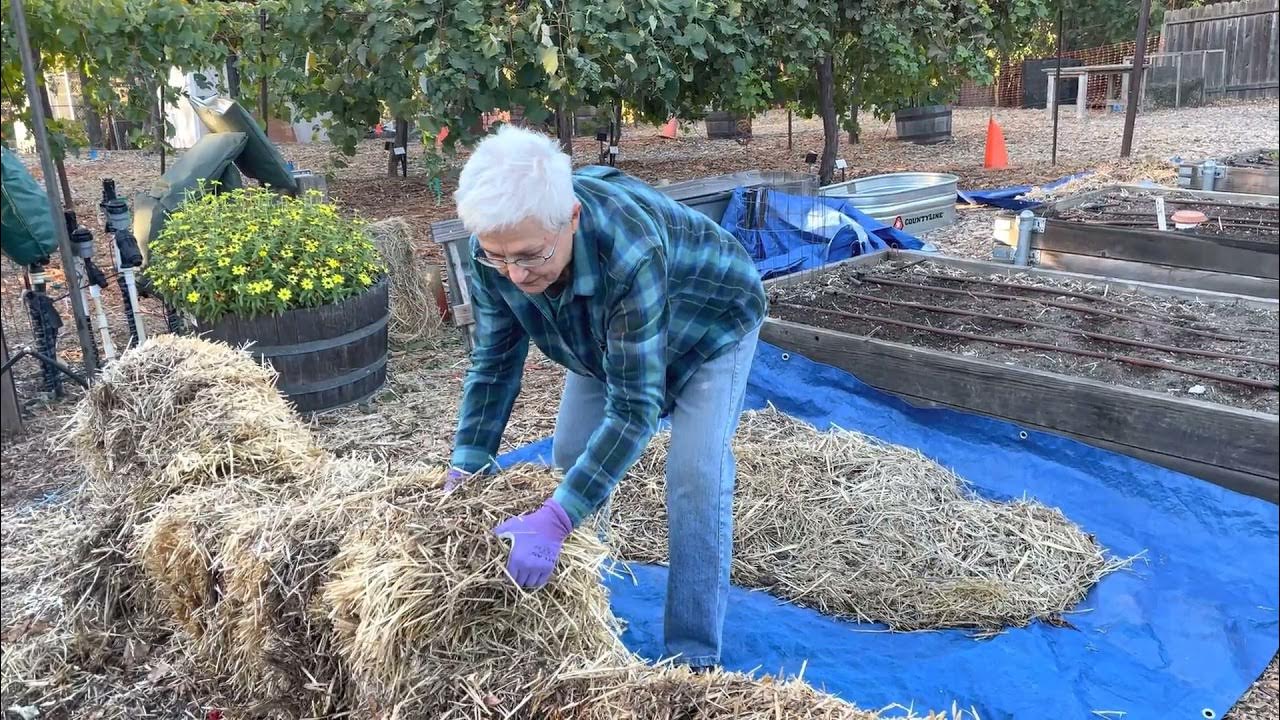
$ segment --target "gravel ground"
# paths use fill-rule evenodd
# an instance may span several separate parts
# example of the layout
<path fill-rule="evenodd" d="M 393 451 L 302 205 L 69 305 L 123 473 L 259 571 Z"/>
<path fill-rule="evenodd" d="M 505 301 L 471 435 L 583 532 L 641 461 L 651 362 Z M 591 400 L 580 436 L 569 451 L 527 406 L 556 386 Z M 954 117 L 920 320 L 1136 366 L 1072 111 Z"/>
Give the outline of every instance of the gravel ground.
<path fill-rule="evenodd" d="M 928 148 L 895 142 L 891 125 L 866 121 L 861 145 L 840 147 L 851 177 L 904 170 L 942 170 L 960 175 L 962 189 L 1041 183 L 1083 169 L 1105 169 L 1107 180 L 1132 181 L 1169 172 L 1160 162 L 1176 155 L 1193 161 L 1280 143 L 1279 113 L 1275 100 L 1156 112 L 1138 116 L 1133 160 L 1117 162 L 1123 116 L 1094 114 L 1084 121 L 1062 114 L 1057 165 L 1050 164 L 1050 123 L 1042 110 L 956 109 L 953 121 L 953 142 Z M 395 359 L 390 394 L 401 402 L 383 402 L 371 416 L 352 408 L 316 422 L 324 442 L 339 451 L 375 444 L 389 457 L 435 461 L 448 452 L 461 372 L 466 362 L 458 342 L 448 341 L 428 350 Z M 627 128 L 619 168 L 651 182 L 675 181 L 753 168 L 806 172 L 805 153 L 820 151 L 821 131 L 818 120 L 793 119 L 793 140 L 788 148 L 786 113 L 775 112 L 754 121 L 753 138 L 746 144 L 705 139 L 700 123 L 684 130 L 678 140 L 661 139 L 654 128 Z M 449 195 L 455 187 L 448 172 L 443 178 L 443 198 L 438 200 L 417 162 L 422 148 L 411 145 L 410 178 L 388 178 L 381 141 L 367 141 L 341 168 L 334 165 L 325 146 L 282 145 L 280 150 L 299 167 L 329 173 L 329 195 L 343 207 L 372 219 L 403 215 L 414 225 L 423 256 L 439 262 L 439 251 L 425 239 L 428 223 L 453 216 Z M 28 436 L 3 444 L 0 472 L 0 497 L 5 517 L 68 492 L 83 476 L 57 439 L 79 393 L 73 387 L 69 397 L 48 407 L 37 407 L 27 420 Z M 95 224 L 101 178 L 114 177 L 121 195 L 130 198 L 159 176 L 159 156 L 143 152 L 112 152 L 93 160 L 71 157 L 66 164 L 77 211 L 87 224 Z M 537 357 L 531 359 L 508 441 L 547 434 L 552 427 L 562 371 Z M 925 236 L 950 255 L 989 258 L 994 209 L 960 208 L 956 224 Z M 2 268 L 4 325 L 10 349 L 29 343 L 30 332 L 20 300 L 20 273 L 6 258 Z M 1277 720 L 1278 675 L 1275 662 L 1228 716 L 1234 720 Z M 1001 125 L 1010 155 L 1010 169 L 990 172 L 981 168 L 987 120 L 992 113 Z M 73 360 L 74 330 L 66 301 L 58 307 L 66 321 L 59 350 Z M 595 162 L 595 140 L 581 137 L 574 146 L 576 164 Z M 113 307 L 113 327 L 118 340 L 123 326 Z M 4 559 L 21 550 L 7 543 L 2 550 Z M 27 160 L 39 178 L 38 160 L 32 155 Z M 105 244 L 99 244 L 99 257 L 110 257 Z M 18 378 L 32 373 L 25 361 Z M 147 322 L 158 323 L 154 307 Z"/>

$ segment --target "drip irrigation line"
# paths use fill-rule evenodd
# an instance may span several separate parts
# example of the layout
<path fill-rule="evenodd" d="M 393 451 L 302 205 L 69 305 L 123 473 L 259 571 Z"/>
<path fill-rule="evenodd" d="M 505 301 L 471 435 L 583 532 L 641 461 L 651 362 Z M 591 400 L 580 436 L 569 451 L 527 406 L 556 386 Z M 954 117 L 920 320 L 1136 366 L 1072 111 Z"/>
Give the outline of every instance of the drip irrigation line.
<path fill-rule="evenodd" d="M 930 273 L 923 276 L 930 279 L 968 283 L 1010 289 L 1023 290 L 1051 295 L 1072 297 L 1123 308 L 1128 311 L 1161 317 L 1156 311 L 1136 306 L 1114 299 L 1084 292 L 1065 289 L 987 280 L 956 277 L 943 274 Z"/>
<path fill-rule="evenodd" d="M 1090 339 L 1142 348 L 1175 354 L 1182 354 L 1265 365 L 1272 367 L 1280 367 L 1280 361 L 1214 351 L 1172 346 L 1068 327 L 1056 324 L 955 308 L 948 308 L 928 304 L 882 298 L 876 296 L 831 289 L 833 293 L 853 299 L 899 307 L 904 307 L 933 312 L 994 320 L 1022 326 L 1040 328 L 1070 335 L 1077 334 Z"/>
<path fill-rule="evenodd" d="M 1085 307 L 1077 304 L 1020 297 L 1005 294 L 969 291 L 951 288 L 944 288 L 914 283 L 874 278 L 861 275 L 858 279 L 862 282 L 889 286 L 913 288 L 926 291 L 952 295 L 1029 303 L 1108 317 L 1129 322 L 1175 330 L 1217 339 L 1239 342 L 1271 341 L 1276 338 L 1254 338 L 1231 335 L 1190 328 L 1160 321 L 1137 318 L 1103 309 Z"/>
<path fill-rule="evenodd" d="M 920 331 L 986 343 L 1069 354 L 1173 372 L 1222 382 L 1267 390 L 1280 390 L 1280 385 L 1276 382 L 1237 377 L 1212 372 L 1180 367 L 1167 363 L 1124 355 L 1072 348 L 1066 348 L 1045 343 L 1001 338 L 978 334 L 933 327 L 885 317 L 786 303 L 782 303 L 778 307 L 829 314 L 861 321 L 897 326 Z"/>
<path fill-rule="evenodd" d="M 1152 229 L 1157 229 L 1155 222 L 1150 220 L 1103 219 L 1095 221 L 1081 219 L 1072 221 L 1085 225 L 1098 225 L 1132 227 L 1146 227 Z M 1275 232 L 1280 232 L 1280 225 L 1270 225 L 1229 221 L 1221 221 L 1215 218 L 1210 218 L 1205 224 L 1209 226 L 1219 225 L 1223 227 L 1263 230 Z"/>

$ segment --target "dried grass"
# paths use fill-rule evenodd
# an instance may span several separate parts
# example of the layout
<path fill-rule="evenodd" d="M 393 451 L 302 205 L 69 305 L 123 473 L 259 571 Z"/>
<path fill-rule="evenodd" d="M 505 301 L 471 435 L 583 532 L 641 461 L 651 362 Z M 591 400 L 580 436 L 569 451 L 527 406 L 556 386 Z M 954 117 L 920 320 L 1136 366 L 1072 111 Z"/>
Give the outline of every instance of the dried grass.
<path fill-rule="evenodd" d="M 87 464 L 90 477 L 87 489 L 91 501 L 112 507 L 127 505 L 130 510 L 150 508 L 173 493 L 243 475 L 289 481 L 308 474 L 322 454 L 314 448 L 303 424 L 274 387 L 275 373 L 244 351 L 192 337 L 159 334 L 107 367 L 78 408 L 71 437 L 80 460 Z"/>
<path fill-rule="evenodd" d="M 1003 503 L 977 498 L 957 475 L 912 450 L 841 429 L 825 433 L 771 409 L 744 414 L 734 445 L 738 471 L 735 491 L 733 581 L 830 614 L 883 623 L 899 631 L 963 626 L 991 631 L 1040 619 L 1056 620 L 1078 603 L 1101 577 L 1126 563 L 1108 558 L 1095 539 L 1053 509 L 1024 499 Z M 621 557 L 644 562 L 667 562 L 664 463 L 669 432 L 655 439 L 614 495 L 608 532 Z"/>
<path fill-rule="evenodd" d="M 1071 180 L 1053 189 L 1035 185 L 1021 198 L 1043 202 L 1051 202 L 1055 200 L 1115 185 L 1150 183 L 1161 186 L 1177 188 L 1178 182 L 1177 165 L 1151 157 L 1144 157 L 1131 160 L 1113 161 L 1099 165 L 1089 175 Z"/>
<path fill-rule="evenodd" d="M 175 349 L 146 373 L 123 373 L 103 379 L 108 398 L 89 398 L 79 428 L 81 453 L 97 456 L 93 468 L 132 467 L 143 486 L 117 496 L 117 517 L 138 523 L 134 536 L 114 526 L 110 551 L 119 555 L 115 576 L 148 600 L 102 620 L 88 635 L 100 645 L 103 664 L 118 663 L 130 651 L 109 638 L 147 637 L 146 647 L 163 648 L 186 660 L 211 693 L 244 714 L 292 717 L 347 713 L 361 717 L 440 718 L 614 718 L 675 718 L 697 709 L 705 718 L 773 718 L 784 708 L 790 718 L 867 718 L 853 707 L 805 686 L 728 674 L 693 675 L 679 669 L 646 666 L 623 648 L 600 575 L 606 550 L 588 529 L 576 531 L 567 542 L 551 585 L 533 594 L 519 589 L 505 572 L 507 548 L 490 530 L 500 520 L 535 506 L 557 483 L 546 469 L 520 468 L 445 495 L 441 467 L 399 471 L 371 461 L 333 458 L 319 449 L 301 424 L 278 454 L 237 432 L 238 424 L 208 430 L 185 423 L 182 401 L 156 408 L 179 420 L 168 427 L 187 436 L 164 439 L 172 453 L 201 460 L 176 466 L 159 462 L 136 444 L 153 417 L 138 410 L 146 396 L 193 398 L 217 407 L 238 407 L 235 395 L 266 396 L 272 378 L 262 373 L 240 372 L 233 383 L 220 371 L 244 355 L 209 344 Z M 66 613 L 30 646 L 44 650 L 5 657 L 5 684 L 32 689 L 34 673 L 63 673 L 76 659 L 50 665 L 46 658 L 72 646 L 78 613 Z M 82 548 L 68 560 L 83 563 L 97 551 L 101 528 L 92 515 L 77 533 Z M 193 364 L 208 368 L 224 384 L 192 382 Z M 285 463 L 260 460 L 296 456 L 306 458 L 288 475 Z M 221 387 L 221 394 L 181 393 L 191 387 Z M 90 443 L 93 427 L 116 440 Z M 90 512 L 104 509 L 109 499 L 99 493 Z M 35 683 L 57 686 L 65 677 L 47 678 Z M 242 454 L 238 443 L 252 443 L 256 451 Z"/>
<path fill-rule="evenodd" d="M 389 337 L 392 342 L 401 345 L 427 341 L 439 335 L 444 326 L 437 304 L 433 282 L 438 285 L 440 281 L 439 269 L 432 269 L 416 251 L 412 229 L 404 218 L 393 217 L 370 224 L 368 228 L 390 275 L 390 314 Z"/>

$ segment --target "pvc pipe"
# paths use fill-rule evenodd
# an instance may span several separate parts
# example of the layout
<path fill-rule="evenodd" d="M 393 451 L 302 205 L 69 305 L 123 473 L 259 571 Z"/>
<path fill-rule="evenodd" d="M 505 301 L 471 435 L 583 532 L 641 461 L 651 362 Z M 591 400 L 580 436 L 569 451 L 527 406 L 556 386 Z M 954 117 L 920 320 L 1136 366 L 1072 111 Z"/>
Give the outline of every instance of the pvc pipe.
<path fill-rule="evenodd" d="M 126 283 L 128 298 L 133 309 L 134 323 L 138 345 L 145 343 L 147 339 L 145 327 L 137 293 L 134 272 L 133 268 L 126 268 L 121 270 Z"/>
<path fill-rule="evenodd" d="M 1031 238 L 1035 224 L 1035 216 L 1031 210 L 1024 210 L 1019 213 L 1018 220 L 1018 241 L 1013 260 L 1014 265 L 1024 267 L 1029 265 Z"/>

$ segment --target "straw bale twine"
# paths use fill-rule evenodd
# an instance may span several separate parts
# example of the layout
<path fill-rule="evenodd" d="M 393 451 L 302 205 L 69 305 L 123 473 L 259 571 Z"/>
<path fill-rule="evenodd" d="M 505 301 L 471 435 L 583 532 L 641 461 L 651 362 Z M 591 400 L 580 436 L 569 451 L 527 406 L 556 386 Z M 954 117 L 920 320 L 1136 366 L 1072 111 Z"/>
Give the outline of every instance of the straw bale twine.
<path fill-rule="evenodd" d="M 913 450 L 848 431 L 823 432 L 772 409 L 744 414 L 734 445 L 737 461 L 732 576 L 735 584 L 760 589 L 820 611 L 907 630 L 971 626 L 988 632 L 1041 619 L 1055 620 L 1078 603 L 1101 577 L 1126 563 L 1107 557 L 1095 539 L 1056 510 L 1031 501 L 993 502 L 974 495 L 957 475 Z M 610 535 L 619 555 L 630 560 L 665 563 L 668 557 L 664 470 L 669 433 L 660 434 L 616 491 L 610 515 Z"/>

